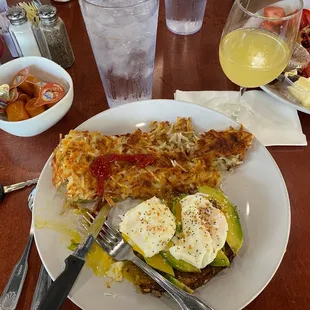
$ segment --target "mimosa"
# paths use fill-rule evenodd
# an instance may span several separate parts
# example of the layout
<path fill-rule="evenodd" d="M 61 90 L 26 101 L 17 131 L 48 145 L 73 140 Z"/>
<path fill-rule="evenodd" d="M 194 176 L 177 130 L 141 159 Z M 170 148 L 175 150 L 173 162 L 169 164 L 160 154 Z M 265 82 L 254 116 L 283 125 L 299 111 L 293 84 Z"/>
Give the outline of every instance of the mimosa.
<path fill-rule="evenodd" d="M 219 49 L 220 62 L 223 70 L 226 75 L 231 81 L 240 86 L 247 87 L 257 87 L 269 83 L 279 75 L 287 65 L 291 55 L 291 51 L 286 43 L 280 36 L 259 28 L 253 29 L 246 28 L 232 31 L 222 38 Z"/>

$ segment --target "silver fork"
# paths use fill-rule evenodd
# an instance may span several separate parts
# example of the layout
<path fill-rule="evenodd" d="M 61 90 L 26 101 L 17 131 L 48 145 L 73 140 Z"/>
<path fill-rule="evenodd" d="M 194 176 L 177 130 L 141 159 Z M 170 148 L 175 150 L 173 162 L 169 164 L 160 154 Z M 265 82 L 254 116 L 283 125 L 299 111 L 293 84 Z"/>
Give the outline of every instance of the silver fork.
<path fill-rule="evenodd" d="M 135 255 L 130 245 L 124 241 L 120 232 L 114 228 L 106 222 L 105 222 L 102 227 L 101 231 L 98 236 L 97 241 L 105 252 L 118 261 L 122 261 L 127 260 L 132 262 L 140 268 L 162 287 L 173 299 L 177 302 L 181 309 L 186 310 L 213 310 L 212 308 L 196 297 L 182 290 L 177 287 Z M 90 219 L 85 216 L 84 217 L 88 224 L 91 224 L 93 220 L 93 216 L 91 214 L 87 213 Z M 83 225 L 87 231 L 88 227 Z"/>

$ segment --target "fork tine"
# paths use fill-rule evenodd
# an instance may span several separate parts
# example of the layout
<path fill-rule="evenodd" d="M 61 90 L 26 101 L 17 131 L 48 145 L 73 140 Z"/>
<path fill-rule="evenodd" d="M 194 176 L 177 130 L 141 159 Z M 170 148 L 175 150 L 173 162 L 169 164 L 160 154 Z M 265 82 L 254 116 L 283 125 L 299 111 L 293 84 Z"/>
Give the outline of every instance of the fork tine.
<path fill-rule="evenodd" d="M 133 251 L 130 245 L 124 241 L 120 232 L 116 229 L 110 224 L 106 222 L 104 222 L 98 235 L 96 241 L 106 253 L 115 259 L 122 261 L 128 259 L 133 255 Z M 89 226 L 93 223 L 94 217 L 88 212 L 82 216 L 85 222 L 83 225 L 84 229 L 88 230 Z"/>
<path fill-rule="evenodd" d="M 110 244 L 115 242 L 119 242 L 120 238 L 113 232 L 118 232 L 114 229 L 112 230 L 110 225 L 104 225 L 106 226 L 102 226 L 100 231 L 98 235 L 99 236 L 104 239 L 107 239 L 107 242 Z M 92 223 L 93 222 L 91 218 L 90 220 L 87 216 L 83 215 L 83 219 L 86 221 L 87 225 L 86 225 L 82 223 L 83 227 L 87 230 Z M 92 218 L 94 218 L 88 213 L 87 211 L 87 215 Z"/>
<path fill-rule="evenodd" d="M 118 239 L 112 236 L 111 238 L 111 234 L 106 231 L 106 230 L 102 228 L 101 232 L 100 237 L 108 243 L 112 245 L 113 245 L 113 244 L 118 242 Z"/>
<path fill-rule="evenodd" d="M 106 222 L 104 222 L 102 227 L 101 230 L 100 234 L 104 239 L 104 236 L 108 235 L 109 238 L 110 236 L 111 241 L 119 241 L 121 238 L 120 232 Z M 86 213 L 90 218 L 89 220 L 84 214 L 83 217 L 87 222 L 90 226 L 95 218 L 88 212 Z M 104 232 L 104 234 L 101 233 Z"/>
<path fill-rule="evenodd" d="M 106 243 L 105 240 L 104 240 L 101 238 L 97 238 L 97 240 L 96 240 L 103 249 L 103 250 L 109 254 L 110 253 L 112 249 L 111 245 Z"/>
<path fill-rule="evenodd" d="M 119 241 L 117 237 L 113 240 L 114 235 L 109 232 L 108 234 L 106 227 L 103 231 L 102 227 L 96 239 L 96 242 L 101 246 L 103 250 L 109 254 L 112 251 L 116 244 Z M 82 216 L 83 221 L 85 222 L 81 221 L 80 223 L 84 230 L 88 231 L 90 226 L 93 222 L 93 216 L 87 212 L 87 214 Z"/>
<path fill-rule="evenodd" d="M 118 242 L 119 239 L 117 235 L 116 235 L 110 230 L 103 225 L 101 229 L 102 234 L 103 236 L 109 238 L 107 239 L 111 239 L 111 241 L 116 242 Z"/>
<path fill-rule="evenodd" d="M 105 222 L 104 221 L 103 227 L 107 227 L 107 230 L 111 231 L 114 235 L 117 235 L 114 237 L 118 237 L 119 239 L 120 232 L 110 225 L 109 223 Z"/>
<path fill-rule="evenodd" d="M 87 210 L 86 214 L 90 217 L 93 222 L 94 218 L 91 213 L 90 214 Z"/>
<path fill-rule="evenodd" d="M 115 255 L 114 251 L 118 252 L 119 246 L 124 242 L 121 233 L 111 225 L 109 223 L 105 222 L 104 222 L 99 233 L 97 237 L 97 242 L 103 249 L 105 251 L 110 255 Z M 88 212 L 86 212 L 86 214 L 82 216 L 87 224 L 82 226 L 86 229 L 87 229 L 87 225 L 91 225 L 94 221 L 94 217 Z"/>
<path fill-rule="evenodd" d="M 89 227 L 89 226 L 86 225 L 82 223 L 83 228 L 87 231 Z"/>
<path fill-rule="evenodd" d="M 96 241 L 106 252 L 111 250 L 111 247 L 113 247 L 113 241 L 109 240 L 105 240 L 105 237 L 101 231 L 97 236 Z M 88 225 L 82 224 L 83 228 L 87 231 L 88 231 L 89 227 Z"/>
<path fill-rule="evenodd" d="M 82 216 L 84 220 L 88 223 L 89 227 L 92 223 L 92 221 L 88 219 L 90 218 L 88 218 L 84 215 Z"/>

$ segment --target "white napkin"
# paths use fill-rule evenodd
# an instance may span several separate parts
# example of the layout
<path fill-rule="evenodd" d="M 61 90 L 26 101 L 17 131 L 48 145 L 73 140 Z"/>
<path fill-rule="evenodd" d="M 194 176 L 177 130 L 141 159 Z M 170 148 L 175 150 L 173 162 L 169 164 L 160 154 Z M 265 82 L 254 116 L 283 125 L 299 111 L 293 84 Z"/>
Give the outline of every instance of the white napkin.
<path fill-rule="evenodd" d="M 240 115 L 240 122 L 262 142 L 266 146 L 277 146 L 281 145 L 302 146 L 308 145 L 306 137 L 303 133 L 298 115 L 297 110 L 292 107 L 283 104 L 267 94 L 265 92 L 256 90 L 246 91 L 243 97 L 243 104 L 249 108 L 252 113 L 247 114 L 246 118 L 243 117 L 244 113 Z M 219 103 L 224 102 L 228 98 L 235 102 L 237 102 L 238 92 L 232 91 L 183 91 L 177 90 L 174 95 L 174 99 L 177 100 L 194 103 L 211 108 L 216 109 Z"/>

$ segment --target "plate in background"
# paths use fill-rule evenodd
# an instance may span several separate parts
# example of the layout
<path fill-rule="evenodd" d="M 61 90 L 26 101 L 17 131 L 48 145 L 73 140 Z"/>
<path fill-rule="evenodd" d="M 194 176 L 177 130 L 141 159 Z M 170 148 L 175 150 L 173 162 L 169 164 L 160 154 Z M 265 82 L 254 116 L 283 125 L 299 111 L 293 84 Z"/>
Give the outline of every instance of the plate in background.
<path fill-rule="evenodd" d="M 293 107 L 298 110 L 307 114 L 310 114 L 310 107 L 306 107 L 302 105 L 299 101 L 290 95 L 287 89 L 288 84 L 284 82 L 277 81 L 276 83 L 272 84 L 267 84 L 263 86 L 261 86 L 261 89 L 265 91 L 265 92 L 281 102 L 288 105 Z M 304 8 L 309 9 L 310 9 L 310 0 L 304 0 Z"/>

